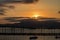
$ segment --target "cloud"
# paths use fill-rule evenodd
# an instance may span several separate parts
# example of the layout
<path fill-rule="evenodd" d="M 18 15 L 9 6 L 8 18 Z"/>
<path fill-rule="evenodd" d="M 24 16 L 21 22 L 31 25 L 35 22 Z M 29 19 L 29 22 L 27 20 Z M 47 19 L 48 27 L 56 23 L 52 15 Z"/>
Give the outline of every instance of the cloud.
<path fill-rule="evenodd" d="M 0 15 L 4 15 L 4 13 L 0 13 Z"/>
<path fill-rule="evenodd" d="M 37 2 L 39 0 L 0 0 L 0 4 L 2 2 L 14 3 L 22 3 L 20 2 L 25 3 L 34 3 L 36 1 Z"/>
<path fill-rule="evenodd" d="M 5 11 L 5 10 L 0 8 L 0 15 L 4 15 Z"/>
<path fill-rule="evenodd" d="M 60 14 L 60 11 L 57 12 Z"/>
<path fill-rule="evenodd" d="M 17 18 L 12 17 L 8 17 L 3 20 L 6 20 L 12 22 L 18 22 Z"/>
<path fill-rule="evenodd" d="M 20 20 L 25 19 L 29 19 L 26 17 L 6 17 L 3 19 L 11 23 L 13 22 L 18 23 L 20 23 Z"/>
<path fill-rule="evenodd" d="M 24 0 L 25 3 L 33 3 L 35 1 L 33 0 Z"/>

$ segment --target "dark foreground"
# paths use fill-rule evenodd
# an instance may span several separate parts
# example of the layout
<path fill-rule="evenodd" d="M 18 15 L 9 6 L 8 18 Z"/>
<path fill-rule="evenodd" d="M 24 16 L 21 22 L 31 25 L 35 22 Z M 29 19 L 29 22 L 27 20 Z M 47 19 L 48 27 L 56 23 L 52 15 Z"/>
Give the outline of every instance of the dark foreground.
<path fill-rule="evenodd" d="M 39 21 L 31 19 L 26 19 L 18 21 L 21 23 L 9 24 L 0 24 L 0 27 L 10 27 L 15 28 L 13 27 L 18 28 L 25 28 L 34 29 L 38 28 L 37 29 L 41 28 L 46 29 L 60 29 L 60 22 L 59 22 L 52 20 L 43 21 Z"/>

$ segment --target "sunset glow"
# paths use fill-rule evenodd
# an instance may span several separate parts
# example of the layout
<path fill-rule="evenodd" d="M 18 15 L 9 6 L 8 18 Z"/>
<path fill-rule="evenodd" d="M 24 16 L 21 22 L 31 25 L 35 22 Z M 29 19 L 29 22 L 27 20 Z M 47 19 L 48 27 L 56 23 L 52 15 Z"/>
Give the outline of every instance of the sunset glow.
<path fill-rule="evenodd" d="M 35 14 L 31 17 L 34 19 L 38 19 L 38 18 L 40 15 L 39 14 Z"/>
<path fill-rule="evenodd" d="M 37 15 L 34 15 L 32 16 L 36 18 L 40 16 L 36 14 Z"/>
<path fill-rule="evenodd" d="M 6 22 L 5 19 L 4 21 L 5 17 L 27 17 L 35 19 L 38 19 L 42 17 L 46 18 L 44 17 L 49 18 L 56 18 L 60 19 L 60 13 L 57 12 L 60 11 L 60 0 L 38 0 L 38 2 L 29 4 L 27 3 L 23 4 L 25 3 L 18 3 L 6 4 L 6 6 L 1 7 L 3 8 L 0 7 L 0 11 L 4 12 L 2 13 L 0 13 L 0 23 L 4 23 L 2 24 L 7 23 L 9 22 Z M 7 6 L 11 6 L 9 7 L 13 6 L 15 8 L 12 9 L 7 7 Z M 1 9 L 4 9 L 4 11 L 2 10 Z M 2 0 L 0 0 L 1 3 Z M 5 11 L 5 9 L 6 9 L 6 10 Z M 2 14 L 4 15 L 1 15 Z M 2 21 L 1 22 L 1 20 L 2 20 Z"/>

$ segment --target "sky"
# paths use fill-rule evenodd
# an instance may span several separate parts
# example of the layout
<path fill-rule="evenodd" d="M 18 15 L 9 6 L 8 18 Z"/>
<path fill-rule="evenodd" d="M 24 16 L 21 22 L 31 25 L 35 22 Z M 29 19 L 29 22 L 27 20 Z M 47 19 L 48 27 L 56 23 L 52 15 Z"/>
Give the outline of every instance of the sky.
<path fill-rule="evenodd" d="M 8 12 L 4 14 L 6 15 L 1 15 L 0 17 L 4 17 L 2 16 L 6 17 L 4 16 L 9 17 L 21 17 L 19 16 L 29 17 L 34 16 L 32 15 L 37 14 L 44 17 L 51 17 L 60 18 L 60 14 L 57 12 L 60 11 L 60 7 L 59 3 L 60 5 L 60 0 L 39 0 L 38 2 L 30 4 L 24 4 L 20 3 L 14 4 L 8 4 L 6 5 L 11 5 L 15 6 L 15 9 L 11 9 L 5 10 Z"/>
<path fill-rule="evenodd" d="M 12 3 L 14 4 L 10 3 L 12 4 L 6 4 L 9 5 L 16 7 L 13 9 L 7 9 L 5 14 L 4 15 L 0 15 L 0 20 L 1 20 L 5 17 L 32 17 L 34 15 L 38 15 L 42 17 L 46 17 L 49 18 L 47 17 L 52 18 L 60 18 L 60 14 L 57 12 L 60 11 L 60 0 L 37 0 L 39 1 L 34 3 L 28 4 L 24 3 L 26 4 L 22 3 Z M 5 21 L 1 22 L 2 23 Z"/>

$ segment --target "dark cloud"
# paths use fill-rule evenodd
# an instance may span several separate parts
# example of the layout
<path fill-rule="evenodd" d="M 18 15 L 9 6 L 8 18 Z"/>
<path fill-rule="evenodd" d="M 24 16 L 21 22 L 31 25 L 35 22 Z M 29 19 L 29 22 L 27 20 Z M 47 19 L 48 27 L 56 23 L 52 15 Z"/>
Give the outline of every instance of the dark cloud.
<path fill-rule="evenodd" d="M 6 20 L 10 22 L 20 22 L 20 20 L 26 18 L 24 17 L 5 17 L 4 20 Z"/>
<path fill-rule="evenodd" d="M 34 0 L 24 0 L 25 3 L 30 3 L 34 2 Z"/>
<path fill-rule="evenodd" d="M 57 12 L 60 14 L 60 11 Z"/>
<path fill-rule="evenodd" d="M 18 22 L 18 20 L 17 19 L 12 17 L 8 17 L 8 18 L 3 19 L 11 22 Z"/>
<path fill-rule="evenodd" d="M 37 0 L 24 0 L 24 3 L 33 3 L 39 1 Z"/>
<path fill-rule="evenodd" d="M 29 17 L 6 17 L 3 19 L 9 22 L 13 22 L 18 23 L 22 22 L 20 21 L 24 19 L 29 19 Z"/>
<path fill-rule="evenodd" d="M 1 0 L 0 3 L 4 2 L 3 3 L 5 2 L 6 3 L 22 3 L 20 2 L 27 3 L 33 3 L 39 1 L 37 0 Z"/>
<path fill-rule="evenodd" d="M 3 9 L 1 10 L 0 11 L 0 15 L 4 15 L 5 11 Z"/>
<path fill-rule="evenodd" d="M 4 13 L 0 13 L 0 15 L 4 15 Z"/>
<path fill-rule="evenodd" d="M 5 9 L 1 8 L 0 8 L 0 15 L 4 15 L 5 12 L 6 14 Z"/>

